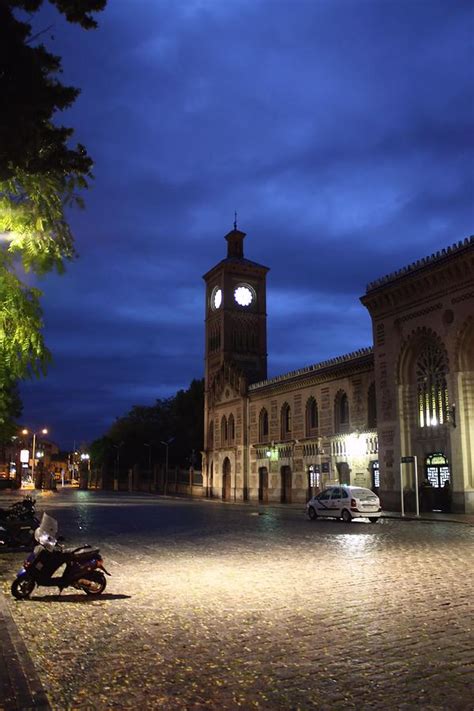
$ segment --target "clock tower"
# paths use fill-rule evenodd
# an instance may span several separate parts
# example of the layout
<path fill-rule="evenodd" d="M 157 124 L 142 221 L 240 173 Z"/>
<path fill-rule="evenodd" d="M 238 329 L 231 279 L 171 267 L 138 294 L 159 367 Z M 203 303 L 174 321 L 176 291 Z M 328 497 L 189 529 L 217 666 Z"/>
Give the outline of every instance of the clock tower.
<path fill-rule="evenodd" d="M 205 329 L 206 338 L 205 349 L 205 373 L 206 391 L 208 390 L 216 374 L 226 366 L 245 377 L 246 385 L 266 379 L 267 375 L 266 297 L 266 276 L 268 268 L 245 258 L 243 251 L 245 233 L 237 229 L 234 223 L 234 229 L 225 236 L 227 243 L 227 256 L 203 276 L 206 284 Z"/>

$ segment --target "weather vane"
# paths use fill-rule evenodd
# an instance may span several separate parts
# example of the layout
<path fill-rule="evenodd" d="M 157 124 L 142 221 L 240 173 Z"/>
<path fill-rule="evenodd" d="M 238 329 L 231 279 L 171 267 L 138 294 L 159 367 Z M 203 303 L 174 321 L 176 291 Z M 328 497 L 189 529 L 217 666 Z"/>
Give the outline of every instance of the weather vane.
<path fill-rule="evenodd" d="M 234 230 L 237 230 L 237 213 L 235 210 L 234 215 Z"/>

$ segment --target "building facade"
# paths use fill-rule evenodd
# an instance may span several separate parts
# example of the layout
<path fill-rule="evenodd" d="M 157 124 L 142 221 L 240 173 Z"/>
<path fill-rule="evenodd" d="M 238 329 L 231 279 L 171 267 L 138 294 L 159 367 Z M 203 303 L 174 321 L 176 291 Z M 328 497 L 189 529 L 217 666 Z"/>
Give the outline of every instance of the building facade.
<path fill-rule="evenodd" d="M 377 490 L 386 509 L 400 509 L 402 488 L 407 507 L 414 505 L 415 466 L 419 483 L 427 479 L 430 485 L 429 508 L 445 507 L 449 491 L 449 506 L 458 511 L 474 511 L 474 237 L 371 283 L 361 300 L 373 320 L 373 346 L 267 380 L 266 345 L 266 267 L 243 258 L 244 233 L 235 228 L 227 235 L 228 255 L 204 276 L 206 287 L 205 406 L 205 438 L 203 456 L 203 483 L 209 496 L 230 500 L 305 502 L 314 492 L 331 483 L 351 483 Z"/>

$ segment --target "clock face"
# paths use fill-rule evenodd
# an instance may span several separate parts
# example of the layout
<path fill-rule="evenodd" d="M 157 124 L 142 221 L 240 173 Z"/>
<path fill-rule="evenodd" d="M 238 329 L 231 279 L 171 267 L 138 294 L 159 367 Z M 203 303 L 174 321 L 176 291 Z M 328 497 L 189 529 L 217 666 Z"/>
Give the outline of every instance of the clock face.
<path fill-rule="evenodd" d="M 240 285 L 235 289 L 234 293 L 234 297 L 236 302 L 239 306 L 246 307 L 252 304 L 255 298 L 253 290 L 249 286 L 245 285 Z"/>
<path fill-rule="evenodd" d="M 222 303 L 222 290 L 219 288 L 215 288 L 212 293 L 211 302 L 212 308 L 216 310 L 219 309 Z"/>

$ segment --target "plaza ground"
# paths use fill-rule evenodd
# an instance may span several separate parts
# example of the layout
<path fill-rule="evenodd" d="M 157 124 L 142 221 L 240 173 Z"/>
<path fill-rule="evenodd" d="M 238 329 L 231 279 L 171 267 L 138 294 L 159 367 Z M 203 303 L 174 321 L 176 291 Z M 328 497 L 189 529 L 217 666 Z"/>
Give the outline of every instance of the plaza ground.
<path fill-rule="evenodd" d="M 52 709 L 314 709 L 472 709 L 472 640 L 473 526 L 441 519 L 435 522 L 385 518 L 378 524 L 307 520 L 301 506 L 254 506 L 219 502 L 165 499 L 152 496 L 69 490 L 40 494 L 36 508 L 56 517 L 69 546 L 85 542 L 99 545 L 111 577 L 105 594 L 95 601 L 71 589 L 58 596 L 53 589 L 37 588 L 30 601 L 15 602 L 8 589 L 24 553 L 0 553 L 0 576 L 5 616 L 10 619 L 9 634 L 19 633 L 19 673 L 31 677 L 31 697 L 38 708 L 47 703 L 38 686 L 40 681 Z M 20 698 L 8 697 L 9 710 L 22 708 Z"/>

